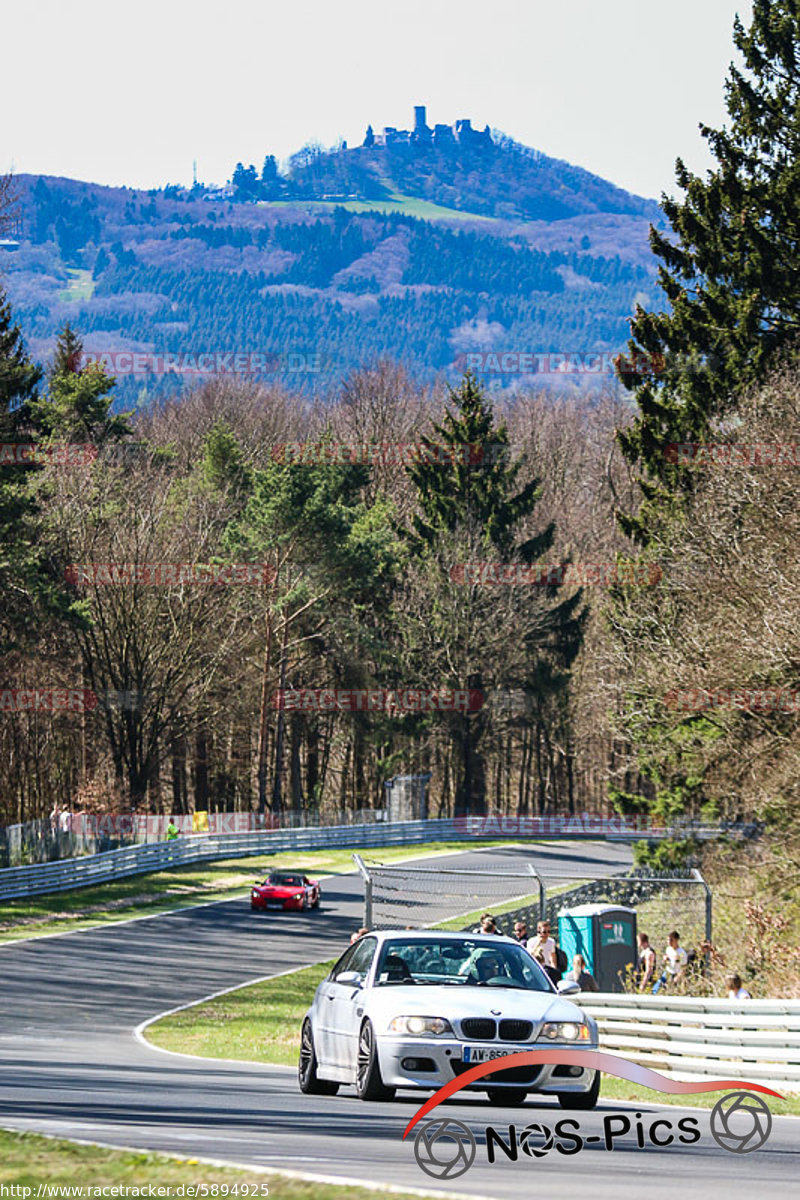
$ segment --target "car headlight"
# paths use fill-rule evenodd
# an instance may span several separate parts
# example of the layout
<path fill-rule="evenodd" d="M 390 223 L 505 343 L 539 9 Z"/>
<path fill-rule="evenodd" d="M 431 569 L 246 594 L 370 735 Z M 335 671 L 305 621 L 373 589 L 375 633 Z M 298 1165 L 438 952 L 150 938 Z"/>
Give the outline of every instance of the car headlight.
<path fill-rule="evenodd" d="M 394 1018 L 389 1025 L 389 1032 L 393 1033 L 408 1034 L 418 1036 L 430 1034 L 438 1036 L 454 1035 L 449 1021 L 440 1017 L 408 1015 L 402 1015 Z"/>
<path fill-rule="evenodd" d="M 295 894 L 294 899 L 299 900 L 303 898 L 303 893 L 299 893 Z"/>
<path fill-rule="evenodd" d="M 546 1022 L 541 1029 L 539 1036 L 550 1040 L 569 1041 L 591 1041 L 591 1034 L 587 1023 L 580 1024 L 573 1022 Z"/>

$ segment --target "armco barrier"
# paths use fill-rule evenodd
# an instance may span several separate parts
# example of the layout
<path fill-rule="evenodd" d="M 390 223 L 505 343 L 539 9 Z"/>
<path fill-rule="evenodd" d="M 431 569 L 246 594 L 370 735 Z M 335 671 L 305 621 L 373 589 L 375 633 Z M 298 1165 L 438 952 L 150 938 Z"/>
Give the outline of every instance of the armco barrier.
<path fill-rule="evenodd" d="M 535 819 L 499 818 L 485 818 L 480 832 L 467 824 L 470 819 L 450 818 L 276 830 L 252 834 L 191 835 L 174 841 L 134 845 L 93 855 L 47 863 L 0 869 L 0 900 L 67 890 L 189 863 L 248 856 L 271 851 L 326 849 L 340 847 L 367 848 L 377 846 L 413 844 L 438 840 L 474 842 L 480 836 L 496 839 L 521 837 L 599 840 L 634 840 L 653 837 L 653 831 L 626 830 L 617 819 L 607 822 L 607 829 L 593 827 L 591 832 L 582 832 L 580 817 L 551 819 L 562 826 L 557 832 L 547 833 L 547 817 L 539 827 L 534 828 Z M 720 829 L 691 827 L 696 835 L 719 836 Z M 658 836 L 686 836 L 685 829 L 662 829 Z"/>
<path fill-rule="evenodd" d="M 598 1022 L 601 1047 L 647 1067 L 673 1074 L 680 1080 L 701 1080 L 711 1078 L 739 1079 L 759 1083 L 779 1091 L 800 1092 L 800 1000 L 753 1000 L 735 1001 L 677 996 L 584 993 L 577 1000 Z"/>

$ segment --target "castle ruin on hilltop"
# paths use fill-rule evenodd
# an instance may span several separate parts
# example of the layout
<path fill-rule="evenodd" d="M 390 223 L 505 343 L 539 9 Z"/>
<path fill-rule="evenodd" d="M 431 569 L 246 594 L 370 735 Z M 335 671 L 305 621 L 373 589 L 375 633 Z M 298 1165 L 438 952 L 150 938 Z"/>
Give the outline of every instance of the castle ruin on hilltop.
<path fill-rule="evenodd" d="M 369 147 L 374 145 L 387 146 L 405 145 L 445 147 L 449 146 L 480 147 L 490 147 L 494 145 L 488 123 L 482 131 L 473 129 L 469 118 L 458 119 L 452 124 L 437 124 L 432 128 L 426 124 L 426 105 L 414 106 L 414 126 L 412 130 L 400 130 L 393 127 L 385 127 L 381 133 L 374 134 L 372 126 L 368 126 L 362 146 Z"/>

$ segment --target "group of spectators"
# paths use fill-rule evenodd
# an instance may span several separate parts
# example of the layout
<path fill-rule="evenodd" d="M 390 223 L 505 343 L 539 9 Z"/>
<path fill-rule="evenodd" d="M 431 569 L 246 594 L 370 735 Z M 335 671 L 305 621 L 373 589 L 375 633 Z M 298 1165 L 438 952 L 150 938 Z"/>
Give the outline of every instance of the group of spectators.
<path fill-rule="evenodd" d="M 674 992 L 686 991 L 693 974 L 705 975 L 706 965 L 713 959 L 722 961 L 710 942 L 703 941 L 698 950 L 686 951 L 681 944 L 679 931 L 673 930 L 669 935 L 662 961 L 660 974 L 655 979 L 657 968 L 657 955 L 650 943 L 648 934 L 638 933 L 638 964 L 637 979 L 639 991 L 657 994 L 664 989 Z M 737 973 L 727 978 L 727 998 L 733 1000 L 751 999 L 751 993 L 745 989 L 741 978 Z"/>
<path fill-rule="evenodd" d="M 585 959 L 579 953 L 573 956 L 571 970 L 566 954 L 558 945 L 549 921 L 545 919 L 537 922 L 537 933 L 529 937 L 527 923 L 523 920 L 516 920 L 513 929 L 513 939 L 526 949 L 542 968 L 555 986 L 563 980 L 578 982 L 582 991 L 598 991 L 598 985 L 592 974 L 587 971 Z M 475 929 L 476 933 L 504 935 L 489 912 L 482 914 L 480 926 Z"/>
<path fill-rule="evenodd" d="M 572 969 L 568 970 L 568 961 L 565 952 L 558 946 L 548 920 L 538 921 L 536 936 L 529 936 L 526 922 L 519 920 L 514 923 L 513 940 L 525 948 L 539 964 L 555 986 L 563 979 L 578 982 L 582 991 L 599 991 L 595 978 L 587 970 L 583 955 L 577 954 L 572 959 Z M 471 932 L 486 934 L 492 934 L 502 937 L 508 936 L 498 927 L 492 914 L 486 912 L 481 915 L 480 924 Z M 368 932 L 367 927 L 361 927 L 351 935 L 351 944 Z"/>
<path fill-rule="evenodd" d="M 694 973 L 705 974 L 707 964 L 713 960 L 718 963 L 725 963 L 709 941 L 703 941 L 698 950 L 686 951 L 681 944 L 679 932 L 673 930 L 669 935 L 658 976 L 657 956 L 646 933 L 638 933 L 638 956 L 636 983 L 639 992 L 657 994 L 663 990 L 679 993 L 686 991 Z M 587 971 L 584 957 L 580 954 L 574 954 L 570 970 L 566 954 L 558 945 L 547 919 L 538 921 L 536 934 L 530 937 L 525 920 L 516 920 L 513 927 L 513 939 L 530 953 L 555 985 L 564 979 L 578 983 L 582 991 L 599 991 L 594 975 Z M 752 997 L 737 973 L 727 977 L 727 999 L 744 1000 Z M 491 913 L 483 912 L 480 924 L 471 932 L 506 937 Z M 368 932 L 367 927 L 362 927 L 351 935 L 351 944 Z"/>

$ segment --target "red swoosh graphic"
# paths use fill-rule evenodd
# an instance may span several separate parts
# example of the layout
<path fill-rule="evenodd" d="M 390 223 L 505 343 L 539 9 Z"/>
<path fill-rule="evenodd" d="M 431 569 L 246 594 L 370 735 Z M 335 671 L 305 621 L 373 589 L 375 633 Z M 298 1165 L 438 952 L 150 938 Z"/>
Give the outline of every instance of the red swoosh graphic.
<path fill-rule="evenodd" d="M 651 1069 L 631 1062 L 614 1054 L 590 1050 L 554 1050 L 519 1051 L 502 1058 L 503 1069 L 525 1065 L 552 1064 L 572 1065 L 597 1070 L 669 1094 L 688 1094 L 729 1089 L 755 1091 L 783 1099 L 782 1095 L 765 1086 L 738 1080 L 715 1080 L 699 1083 L 679 1082 Z M 437 1106 L 467 1085 L 499 1069 L 497 1059 L 477 1065 L 442 1086 L 416 1113 L 405 1129 L 403 1140 L 417 1123 Z"/>

